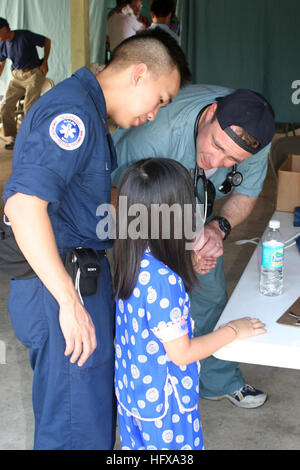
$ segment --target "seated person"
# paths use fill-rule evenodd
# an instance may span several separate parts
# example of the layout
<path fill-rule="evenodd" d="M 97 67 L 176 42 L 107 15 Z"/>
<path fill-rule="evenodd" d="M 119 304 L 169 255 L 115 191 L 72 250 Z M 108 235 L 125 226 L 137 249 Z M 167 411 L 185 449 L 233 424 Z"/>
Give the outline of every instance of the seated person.
<path fill-rule="evenodd" d="M 145 27 L 137 18 L 130 6 L 130 1 L 127 1 L 124 7 L 124 1 L 120 1 L 122 2 L 117 2 L 117 9 L 115 13 L 110 16 L 107 22 L 107 39 L 109 43 L 111 53 L 115 48 L 118 45 L 124 40 L 134 35 L 139 31 L 145 29 Z"/>

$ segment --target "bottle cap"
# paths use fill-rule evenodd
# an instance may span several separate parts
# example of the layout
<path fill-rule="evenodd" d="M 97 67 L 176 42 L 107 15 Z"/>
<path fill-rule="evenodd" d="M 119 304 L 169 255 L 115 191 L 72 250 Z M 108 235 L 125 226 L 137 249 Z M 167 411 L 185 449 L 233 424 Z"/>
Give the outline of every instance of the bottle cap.
<path fill-rule="evenodd" d="M 269 225 L 269 227 L 273 229 L 277 229 L 280 228 L 280 221 L 276 220 L 270 220 Z"/>

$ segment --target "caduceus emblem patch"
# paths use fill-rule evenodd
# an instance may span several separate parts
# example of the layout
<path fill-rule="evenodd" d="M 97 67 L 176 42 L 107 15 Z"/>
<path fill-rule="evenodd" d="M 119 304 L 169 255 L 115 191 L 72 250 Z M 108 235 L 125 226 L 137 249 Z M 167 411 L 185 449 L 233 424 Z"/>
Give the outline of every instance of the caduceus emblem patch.
<path fill-rule="evenodd" d="M 49 128 L 49 132 L 50 136 L 57 145 L 62 148 L 66 150 L 72 150 L 76 149 L 81 146 L 84 140 L 85 134 L 85 127 L 83 121 L 77 116 L 73 114 L 61 114 L 54 118 L 51 123 Z"/>

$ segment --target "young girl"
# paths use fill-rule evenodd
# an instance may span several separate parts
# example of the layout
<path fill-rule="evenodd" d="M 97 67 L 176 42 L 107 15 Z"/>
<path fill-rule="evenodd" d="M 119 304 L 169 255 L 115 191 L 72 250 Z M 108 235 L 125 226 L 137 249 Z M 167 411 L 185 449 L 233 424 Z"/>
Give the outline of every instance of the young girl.
<path fill-rule="evenodd" d="M 119 425 L 122 449 L 195 450 L 204 449 L 198 403 L 199 360 L 209 356 L 221 347 L 232 341 L 263 333 L 264 325 L 257 319 L 246 318 L 234 321 L 205 336 L 193 338 L 189 306 L 189 293 L 197 281 L 193 260 L 193 251 L 186 251 L 186 237 L 175 237 L 175 220 L 170 218 L 170 238 L 163 236 L 162 226 L 167 216 L 161 217 L 157 228 L 153 226 L 153 206 L 167 204 L 169 208 L 176 204 L 183 209 L 185 204 L 193 204 L 194 195 L 191 177 L 185 168 L 176 161 L 164 158 L 156 158 L 140 161 L 130 166 L 123 176 L 119 189 L 119 196 L 126 196 L 128 209 L 137 203 L 146 208 L 147 217 L 141 220 L 147 227 L 148 236 L 138 237 L 129 232 L 134 220 L 126 214 L 118 214 L 121 219 L 120 226 L 126 224 L 128 230 L 127 237 L 120 237 L 115 242 L 114 253 L 116 304 L 116 333 L 115 388 L 118 404 Z M 153 227 L 158 235 L 153 237 Z M 182 226 L 186 222 L 183 217 Z"/>

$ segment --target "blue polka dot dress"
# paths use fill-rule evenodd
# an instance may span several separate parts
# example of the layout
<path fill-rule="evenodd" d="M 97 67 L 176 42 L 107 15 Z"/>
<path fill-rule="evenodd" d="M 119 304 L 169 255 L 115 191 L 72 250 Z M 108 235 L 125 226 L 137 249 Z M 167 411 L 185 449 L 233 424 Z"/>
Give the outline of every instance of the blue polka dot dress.
<path fill-rule="evenodd" d="M 198 408 L 199 388 L 199 363 L 193 363 L 186 366 L 177 366 L 168 358 L 163 344 L 187 334 L 192 337 L 191 319 L 189 313 L 189 297 L 179 276 L 160 261 L 153 257 L 150 251 L 146 251 L 142 258 L 138 280 L 129 300 L 116 299 L 116 346 L 115 369 L 115 389 L 118 402 L 118 412 L 120 435 L 123 449 L 192 450 L 203 450 L 203 442 L 200 417 Z"/>

